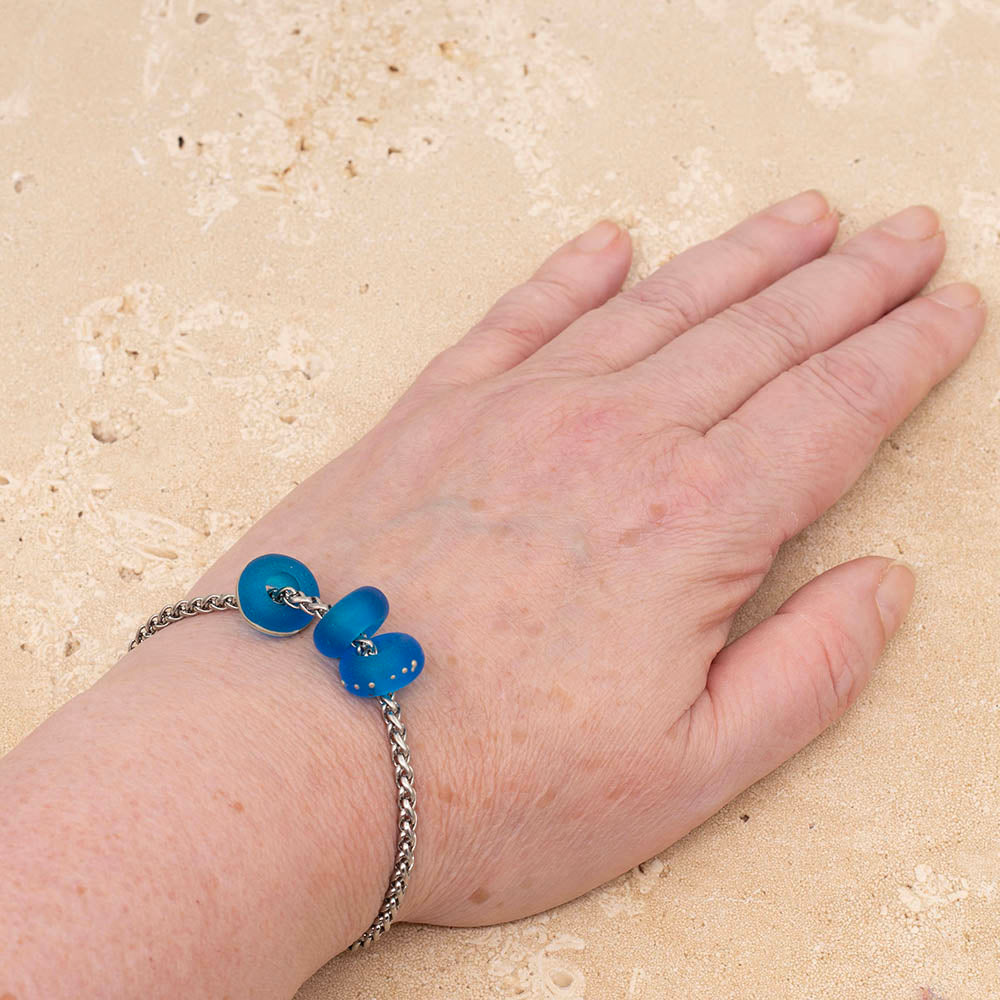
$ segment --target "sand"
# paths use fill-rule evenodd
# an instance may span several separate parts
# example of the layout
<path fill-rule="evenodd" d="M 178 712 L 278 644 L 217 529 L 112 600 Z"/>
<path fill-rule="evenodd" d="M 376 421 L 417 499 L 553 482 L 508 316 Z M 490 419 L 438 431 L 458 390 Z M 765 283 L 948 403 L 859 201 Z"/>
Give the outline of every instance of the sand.
<path fill-rule="evenodd" d="M 628 223 L 638 247 L 633 277 L 771 200 L 818 185 L 844 214 L 845 235 L 911 201 L 929 201 L 943 213 L 951 248 L 939 281 L 967 277 L 1000 305 L 1000 5 L 990 0 L 697 2 L 338 4 L 290 0 L 149 0 L 141 4 L 7 3 L 0 10 L 0 333 L 3 445 L 0 455 L 0 543 L 9 557 L 0 596 L 0 752 L 114 663 L 138 620 L 175 598 L 264 510 L 373 423 L 425 362 L 562 239 L 604 214 Z M 511 925 L 473 930 L 401 927 L 370 953 L 339 957 L 303 987 L 300 997 L 712 998 L 971 1000 L 995 995 L 1000 974 L 1000 672 L 1000 355 L 995 321 L 970 359 L 896 432 L 851 494 L 783 551 L 763 590 L 739 618 L 744 629 L 817 571 L 866 552 L 904 557 L 920 573 L 915 607 L 866 691 L 844 721 L 659 858 L 559 910 Z"/>

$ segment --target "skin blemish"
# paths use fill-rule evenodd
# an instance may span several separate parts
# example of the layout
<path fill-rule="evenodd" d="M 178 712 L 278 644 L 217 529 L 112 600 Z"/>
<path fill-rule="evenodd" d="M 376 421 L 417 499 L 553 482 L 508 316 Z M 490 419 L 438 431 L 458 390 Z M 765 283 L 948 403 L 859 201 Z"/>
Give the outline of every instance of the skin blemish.
<path fill-rule="evenodd" d="M 640 542 L 641 532 L 636 528 L 631 528 L 621 533 L 618 540 L 619 544 L 624 547 L 634 547 Z"/>
<path fill-rule="evenodd" d="M 85 885 L 81 884 L 77 884 L 75 888 L 78 895 L 84 895 L 87 890 Z"/>
<path fill-rule="evenodd" d="M 623 797 L 628 793 L 629 789 L 624 783 L 615 785 L 606 793 L 605 798 L 610 801 L 614 801 Z"/>
<path fill-rule="evenodd" d="M 485 507 L 485 501 L 480 498 L 474 498 L 469 501 L 469 506 L 472 511 L 482 511 Z"/>
<path fill-rule="evenodd" d="M 554 801 L 556 793 L 554 788 L 550 787 L 547 791 L 540 796 L 536 803 L 539 808 L 543 808 L 549 805 Z"/>
<path fill-rule="evenodd" d="M 573 696 L 564 688 L 560 684 L 555 684 L 549 692 L 550 696 L 555 704 L 565 709 L 569 709 L 575 704 Z"/>
<path fill-rule="evenodd" d="M 521 727 L 514 727 L 511 731 L 511 739 L 514 744 L 522 744 L 526 742 L 529 734 L 527 728 Z"/>
<path fill-rule="evenodd" d="M 657 521 L 661 520 L 666 512 L 666 506 L 661 503 L 651 503 L 648 509 L 651 520 Z"/>
<path fill-rule="evenodd" d="M 210 13 L 203 11 L 196 14 L 194 18 L 195 23 L 199 25 L 203 24 L 211 17 Z"/>
<path fill-rule="evenodd" d="M 244 810 L 243 804 L 239 801 L 235 801 L 230 803 L 231 808 L 238 813 L 242 813 Z"/>
<path fill-rule="evenodd" d="M 438 795 L 439 800 L 445 803 L 451 803 L 454 798 L 454 793 L 452 788 L 446 785 L 442 785 L 439 790 Z"/>
<path fill-rule="evenodd" d="M 477 904 L 483 904 L 489 897 L 489 893 L 485 888 L 480 887 L 471 894 L 468 898 L 470 902 Z"/>

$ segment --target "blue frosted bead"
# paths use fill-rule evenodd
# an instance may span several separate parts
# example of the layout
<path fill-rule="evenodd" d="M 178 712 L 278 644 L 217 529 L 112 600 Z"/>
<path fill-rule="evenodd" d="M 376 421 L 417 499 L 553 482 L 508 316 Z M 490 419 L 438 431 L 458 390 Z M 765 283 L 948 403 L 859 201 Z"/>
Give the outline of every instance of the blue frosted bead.
<path fill-rule="evenodd" d="M 260 556 L 249 562 L 240 575 L 236 590 L 237 603 L 245 619 L 255 628 L 270 635 L 287 636 L 297 633 L 309 625 L 313 618 L 308 612 L 275 602 L 267 591 L 266 586 L 278 588 L 291 587 L 313 596 L 318 595 L 318 584 L 310 570 L 301 562 L 289 556 L 273 553 Z"/>
<path fill-rule="evenodd" d="M 362 635 L 370 637 L 381 627 L 387 617 L 389 606 L 386 596 L 375 587 L 364 586 L 349 593 L 335 603 L 319 621 L 313 632 L 314 644 L 323 655 L 337 659 L 347 650 L 353 650 L 351 643 Z"/>
<path fill-rule="evenodd" d="M 371 655 L 362 655 L 352 646 L 342 652 L 338 663 L 342 681 L 347 691 L 360 697 L 373 697 L 389 695 L 410 683 L 423 671 L 424 655 L 419 643 L 411 636 L 403 633 L 386 633 L 374 636 L 371 640 L 378 652 Z"/>

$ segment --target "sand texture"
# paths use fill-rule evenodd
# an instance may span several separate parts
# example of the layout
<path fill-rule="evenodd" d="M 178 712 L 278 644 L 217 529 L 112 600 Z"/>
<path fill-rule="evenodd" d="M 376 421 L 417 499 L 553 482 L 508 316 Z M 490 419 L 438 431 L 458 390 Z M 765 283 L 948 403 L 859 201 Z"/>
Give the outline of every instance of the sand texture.
<path fill-rule="evenodd" d="M 844 214 L 845 235 L 914 200 L 940 209 L 951 245 L 939 282 L 965 277 L 1000 311 L 1000 4 L 991 0 L 752 0 L 405 3 L 303 0 L 150 0 L 128 3 L 0 3 L 0 334 L 3 444 L 0 456 L 0 537 L 6 568 L 0 594 L 0 753 L 109 668 L 140 619 L 173 600 L 268 507 L 373 423 L 421 367 L 561 240 L 604 214 L 628 224 L 638 247 L 632 279 L 771 200 L 818 185 Z M 818 571 L 867 552 L 906 558 L 920 573 L 914 609 L 865 693 L 840 724 L 660 857 L 559 910 L 511 925 L 473 930 L 401 927 L 370 953 L 337 958 L 301 989 L 301 998 L 573 998 L 723 1000 L 984 1000 L 1000 984 L 1000 336 L 993 320 L 968 363 L 936 391 L 883 447 L 863 479 L 831 512 L 790 544 L 739 625 L 744 629 Z"/>

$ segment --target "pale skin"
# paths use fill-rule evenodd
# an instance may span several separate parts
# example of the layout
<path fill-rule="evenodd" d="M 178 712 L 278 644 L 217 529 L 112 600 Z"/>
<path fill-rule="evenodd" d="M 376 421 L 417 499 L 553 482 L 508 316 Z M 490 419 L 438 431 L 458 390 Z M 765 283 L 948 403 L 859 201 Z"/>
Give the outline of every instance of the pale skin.
<path fill-rule="evenodd" d="M 968 354 L 984 324 L 985 310 L 976 289 L 963 283 L 920 295 L 941 263 L 946 243 L 934 211 L 916 206 L 832 249 L 839 218 L 820 194 L 808 191 L 679 256 L 622 293 L 631 253 L 628 234 L 606 221 L 554 253 L 528 282 L 504 295 L 466 337 L 435 358 L 372 432 L 295 489 L 219 559 L 187 595 L 231 591 L 243 565 L 261 552 L 287 552 L 310 565 L 327 601 L 365 583 L 382 588 L 392 604 L 387 628 L 413 633 L 428 653 L 425 673 L 400 695 L 416 769 L 419 809 L 417 864 L 399 918 L 450 926 L 508 921 L 568 901 L 668 847 L 815 737 L 852 704 L 909 607 L 915 581 L 909 568 L 876 556 L 831 569 L 801 589 L 774 615 L 726 646 L 732 617 L 760 585 L 780 545 L 823 513 L 857 479 L 886 435 Z M 306 978 L 365 929 L 380 903 L 394 852 L 394 792 L 383 725 L 374 705 L 349 696 L 307 636 L 269 639 L 230 611 L 174 625 L 123 658 L 94 687 L 65 705 L 0 762 L 4 822 L 0 858 L 0 998 L 289 998 Z"/>

